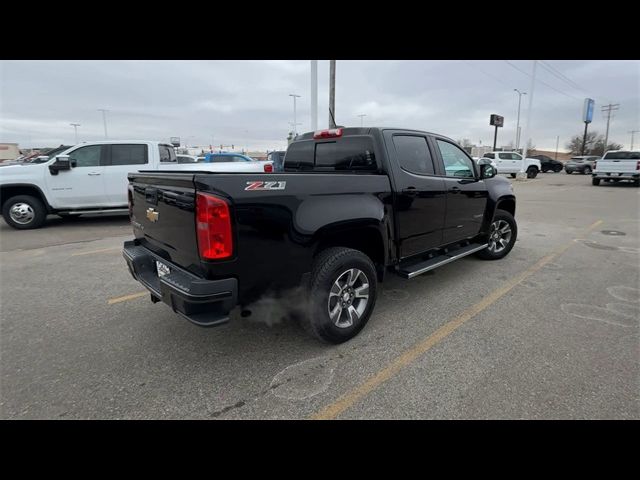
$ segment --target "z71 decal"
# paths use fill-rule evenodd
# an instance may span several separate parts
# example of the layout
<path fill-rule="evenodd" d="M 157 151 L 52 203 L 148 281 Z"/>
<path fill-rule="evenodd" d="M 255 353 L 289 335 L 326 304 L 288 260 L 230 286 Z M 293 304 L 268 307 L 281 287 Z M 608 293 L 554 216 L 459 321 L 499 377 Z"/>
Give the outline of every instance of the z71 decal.
<path fill-rule="evenodd" d="M 243 190 L 247 191 L 252 190 L 284 190 L 286 185 L 286 181 L 252 181 L 247 183 L 247 187 Z"/>

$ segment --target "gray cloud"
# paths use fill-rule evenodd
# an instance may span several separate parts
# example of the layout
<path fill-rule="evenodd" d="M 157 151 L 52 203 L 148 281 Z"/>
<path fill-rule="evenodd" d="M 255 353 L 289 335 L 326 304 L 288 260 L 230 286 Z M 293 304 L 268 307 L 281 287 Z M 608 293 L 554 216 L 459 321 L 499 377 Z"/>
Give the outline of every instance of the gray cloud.
<path fill-rule="evenodd" d="M 298 101 L 298 131 L 310 130 L 309 107 L 310 82 L 308 61 L 1 61 L 0 66 L 0 142 L 19 142 L 23 147 L 53 145 L 73 142 L 72 122 L 82 123 L 78 130 L 80 140 L 98 140 L 104 137 L 100 108 L 108 109 L 109 138 L 167 140 L 171 136 L 179 136 L 190 144 L 231 144 L 252 149 L 283 148 L 293 118 L 291 92 L 302 96 Z M 475 143 L 492 144 L 493 135 L 488 116 L 493 112 L 505 116 L 505 126 L 499 133 L 499 145 L 506 145 L 515 138 L 517 96 L 513 88 L 530 92 L 531 61 L 337 61 L 336 121 L 344 125 L 360 125 L 358 114 L 366 114 L 365 125 L 408 127 L 436 132 L 458 139 L 467 138 Z M 581 115 L 583 98 L 589 96 L 596 99 L 596 113 L 590 129 L 604 133 L 606 123 L 599 107 L 608 102 L 621 104 L 611 123 L 610 140 L 629 147 L 629 131 L 640 128 L 640 61 L 556 61 L 545 62 L 567 78 L 562 79 L 539 66 L 531 120 L 531 137 L 537 148 L 554 149 L 559 134 L 561 150 L 570 136 L 582 131 Z M 328 61 L 319 61 L 319 127 L 328 125 Z M 525 124 L 528 96 L 523 96 L 521 126 Z"/>

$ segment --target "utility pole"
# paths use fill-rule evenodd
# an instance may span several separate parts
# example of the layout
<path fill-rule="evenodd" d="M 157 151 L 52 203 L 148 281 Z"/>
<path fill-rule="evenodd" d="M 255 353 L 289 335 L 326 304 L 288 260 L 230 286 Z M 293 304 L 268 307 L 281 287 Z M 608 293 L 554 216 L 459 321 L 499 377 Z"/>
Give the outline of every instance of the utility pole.
<path fill-rule="evenodd" d="M 607 112 L 607 123 L 605 139 L 604 145 L 603 156 L 605 152 L 606 154 L 608 142 L 609 128 L 610 120 L 611 116 L 611 112 L 619 109 L 619 104 L 610 104 L 602 107 L 602 111 L 603 113 Z"/>
<path fill-rule="evenodd" d="M 317 128 L 317 118 L 318 96 L 318 72 L 317 68 L 318 62 L 317 60 L 311 60 L 311 130 L 316 132 Z"/>
<path fill-rule="evenodd" d="M 537 66 L 537 60 L 534 60 L 533 62 L 530 93 L 529 100 L 527 112 L 527 118 L 524 131 L 525 135 L 524 136 L 525 142 L 522 155 L 524 159 L 526 158 L 528 146 L 528 142 L 530 133 L 530 124 L 534 93 L 535 85 L 536 70 Z M 524 160 L 523 161 L 519 175 L 520 178 L 523 178 L 524 174 Z"/>
<path fill-rule="evenodd" d="M 517 88 L 513 90 L 518 93 L 519 97 L 518 106 L 517 120 L 516 133 L 515 147 L 516 151 L 517 151 L 519 147 L 520 133 L 520 128 L 519 123 L 520 119 L 521 97 L 522 95 L 526 95 L 528 93 L 524 92 L 520 92 Z"/>
<path fill-rule="evenodd" d="M 103 117 L 104 127 L 105 139 L 108 139 L 107 129 L 106 112 L 110 111 L 106 109 L 98 109 L 98 111 L 102 111 Z"/>
<path fill-rule="evenodd" d="M 630 150 L 633 150 L 634 136 L 635 133 L 640 133 L 640 130 L 635 130 L 627 132 L 631 134 L 631 139 Z"/>
<path fill-rule="evenodd" d="M 294 119 L 293 126 L 294 138 L 297 134 L 297 124 L 298 126 L 296 115 L 297 117 L 296 108 L 296 98 L 300 98 L 300 95 L 293 94 L 289 94 L 289 96 L 293 97 L 293 109 Z"/>
<path fill-rule="evenodd" d="M 361 123 L 361 127 L 363 127 L 363 117 L 368 116 L 365 114 L 360 114 L 356 116 L 360 117 Z"/>
<path fill-rule="evenodd" d="M 559 136 L 557 136 L 556 147 L 555 160 L 557 160 L 558 151 L 559 141 Z"/>
<path fill-rule="evenodd" d="M 75 123 L 70 123 L 70 125 L 74 127 L 75 135 L 75 144 L 76 144 L 80 143 L 78 141 L 77 127 L 80 126 L 81 126 L 81 124 Z"/>
<path fill-rule="evenodd" d="M 330 75 L 329 98 L 329 128 L 336 128 L 335 119 L 335 82 L 336 64 L 336 60 L 330 60 Z"/>

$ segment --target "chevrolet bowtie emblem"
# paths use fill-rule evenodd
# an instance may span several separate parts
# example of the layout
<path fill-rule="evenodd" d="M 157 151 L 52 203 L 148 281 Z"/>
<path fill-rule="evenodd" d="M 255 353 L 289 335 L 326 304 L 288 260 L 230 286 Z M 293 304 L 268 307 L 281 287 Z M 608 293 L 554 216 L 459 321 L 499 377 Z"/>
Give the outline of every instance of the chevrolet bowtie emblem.
<path fill-rule="evenodd" d="M 148 208 L 146 211 L 146 217 L 152 222 L 157 222 L 159 216 L 159 212 L 155 211 L 155 209 L 153 208 Z"/>

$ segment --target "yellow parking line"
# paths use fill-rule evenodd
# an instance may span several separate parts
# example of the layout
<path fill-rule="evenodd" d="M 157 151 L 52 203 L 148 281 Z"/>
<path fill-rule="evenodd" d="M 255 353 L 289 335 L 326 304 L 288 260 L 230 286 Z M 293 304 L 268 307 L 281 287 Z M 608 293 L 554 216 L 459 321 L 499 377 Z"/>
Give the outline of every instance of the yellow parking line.
<path fill-rule="evenodd" d="M 495 290 L 482 300 L 469 308 L 457 317 L 447 323 L 423 340 L 397 357 L 389 364 L 362 384 L 345 394 L 333 403 L 325 407 L 310 417 L 312 419 L 334 419 L 402 369 L 410 364 L 469 320 L 493 304 L 525 279 L 536 272 L 563 253 L 576 242 L 572 240 L 543 258 L 506 284 Z M 581 235 L 585 235 L 602 223 L 602 220 L 598 220 L 588 227 Z"/>
<path fill-rule="evenodd" d="M 113 298 L 109 299 L 107 303 L 109 304 L 109 305 L 139 298 L 149 294 L 148 290 L 143 292 L 141 292 Z"/>
<path fill-rule="evenodd" d="M 88 255 L 92 254 L 108 252 L 122 249 L 122 247 L 114 247 L 112 248 L 108 248 L 90 251 L 84 252 L 75 253 L 70 256 L 77 256 Z"/>

